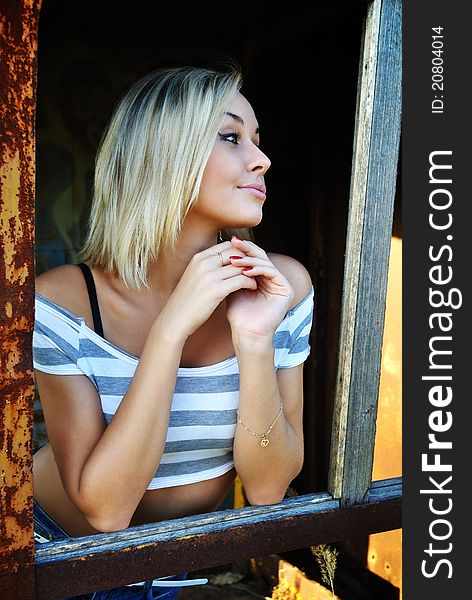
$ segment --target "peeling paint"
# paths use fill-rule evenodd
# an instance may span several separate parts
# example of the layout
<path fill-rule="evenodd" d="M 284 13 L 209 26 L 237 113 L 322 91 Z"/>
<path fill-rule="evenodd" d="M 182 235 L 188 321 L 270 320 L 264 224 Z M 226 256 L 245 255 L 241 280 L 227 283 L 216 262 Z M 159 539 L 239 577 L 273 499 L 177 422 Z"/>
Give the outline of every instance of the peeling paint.
<path fill-rule="evenodd" d="M 1 4 L 0 23 L 0 283 L 3 307 L 0 313 L 0 586 L 3 600 L 20 597 L 25 599 L 34 598 L 34 550 L 32 512 L 32 439 L 34 388 L 31 354 L 31 344 L 34 310 L 34 197 L 35 145 L 34 124 L 36 95 L 37 27 L 41 0 L 6 0 Z"/>

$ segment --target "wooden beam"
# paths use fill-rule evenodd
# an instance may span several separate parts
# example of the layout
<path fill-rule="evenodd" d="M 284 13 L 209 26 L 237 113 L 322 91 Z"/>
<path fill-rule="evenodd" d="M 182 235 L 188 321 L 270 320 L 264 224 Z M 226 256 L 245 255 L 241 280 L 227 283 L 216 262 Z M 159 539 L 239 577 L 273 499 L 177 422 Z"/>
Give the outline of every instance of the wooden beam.
<path fill-rule="evenodd" d="M 232 509 L 133 527 L 115 533 L 87 536 L 39 545 L 36 554 L 37 600 L 48 600 L 105 589 L 133 582 L 221 565 L 249 558 L 327 543 L 401 527 L 401 509 L 402 487 L 401 478 L 374 482 L 369 499 L 366 503 L 343 509 L 339 508 L 339 502 L 324 492 L 286 499 L 278 505 Z"/>
<path fill-rule="evenodd" d="M 360 65 L 355 129 L 343 292 L 340 341 L 332 434 L 328 490 L 344 506 L 363 501 L 370 487 L 373 459 L 385 307 L 389 254 L 397 171 L 401 114 L 401 0 L 376 0 L 369 4 L 365 21 Z"/>

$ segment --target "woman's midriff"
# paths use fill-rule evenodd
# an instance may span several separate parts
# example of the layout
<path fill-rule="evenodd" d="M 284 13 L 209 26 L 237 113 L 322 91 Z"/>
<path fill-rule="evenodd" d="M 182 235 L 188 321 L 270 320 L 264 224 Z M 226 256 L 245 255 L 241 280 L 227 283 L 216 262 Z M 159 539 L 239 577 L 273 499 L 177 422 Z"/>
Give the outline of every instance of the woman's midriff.
<path fill-rule="evenodd" d="M 224 475 L 205 481 L 169 488 L 150 490 L 145 493 L 132 518 L 131 525 L 136 525 L 209 512 L 217 509 L 224 500 L 230 489 L 235 477 L 235 471 L 232 469 Z M 70 536 L 88 535 L 97 533 L 70 500 L 63 487 L 51 448 L 47 444 L 34 454 L 34 497 L 39 504 Z"/>

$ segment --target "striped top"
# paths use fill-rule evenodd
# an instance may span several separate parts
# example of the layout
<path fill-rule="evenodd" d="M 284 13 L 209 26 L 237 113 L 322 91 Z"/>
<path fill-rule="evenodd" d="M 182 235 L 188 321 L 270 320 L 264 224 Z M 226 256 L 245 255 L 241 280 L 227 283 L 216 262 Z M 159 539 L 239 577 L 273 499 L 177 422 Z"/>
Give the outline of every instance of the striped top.
<path fill-rule="evenodd" d="M 159 466 L 148 486 L 149 490 L 198 482 L 218 477 L 233 468 L 232 450 L 237 421 L 236 410 L 239 403 L 239 374 L 237 358 L 234 356 L 215 364 L 199 367 L 179 367 L 177 376 L 164 452 Z M 106 423 L 110 422 L 129 386 L 136 369 L 139 359 L 101 337 L 86 325 L 84 318 L 75 315 L 42 296 L 36 295 L 33 341 L 33 365 L 36 370 L 59 375 L 86 375 L 97 389 Z M 277 369 L 290 368 L 303 362 L 310 353 L 309 336 L 312 323 L 314 292 L 313 287 L 308 295 L 288 312 L 275 332 L 274 341 L 275 352 L 274 364 Z"/>

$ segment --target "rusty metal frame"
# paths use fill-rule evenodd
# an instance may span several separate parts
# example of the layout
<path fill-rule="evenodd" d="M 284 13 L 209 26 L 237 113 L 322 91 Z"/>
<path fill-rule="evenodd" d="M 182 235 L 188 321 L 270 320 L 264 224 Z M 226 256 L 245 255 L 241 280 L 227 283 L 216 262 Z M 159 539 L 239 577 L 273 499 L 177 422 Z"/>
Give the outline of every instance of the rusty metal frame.
<path fill-rule="evenodd" d="M 34 247 L 35 139 L 34 130 L 37 65 L 37 28 L 40 6 L 40 0 L 3 1 L 0 16 L 0 245 L 2 252 L 0 263 L 1 292 L 3 301 L 0 312 L 0 512 L 0 596 L 6 600 L 10 598 L 34 598 L 34 554 L 32 508 L 32 441 L 34 386 L 31 358 L 31 339 L 33 323 L 34 261 Z"/>
<path fill-rule="evenodd" d="M 37 550 L 37 600 L 48 600 L 110 588 L 132 582 L 226 564 L 245 559 L 357 537 L 401 527 L 402 482 L 399 478 L 373 482 L 367 501 L 349 508 L 340 508 L 340 501 L 323 492 L 286 499 L 278 505 L 233 509 L 132 527 L 120 532 L 75 538 L 65 541 L 45 544 Z"/>
<path fill-rule="evenodd" d="M 34 385 L 31 355 L 31 342 L 34 313 L 34 271 L 35 117 L 37 62 L 37 31 L 41 0 L 4 0 L 0 12 L 0 240 L 2 255 L 0 262 L 0 279 L 4 301 L 0 313 L 0 365 L 0 595 L 3 600 L 51 599 L 65 594 L 72 595 L 181 571 L 215 566 L 239 559 L 329 542 L 401 527 L 401 479 L 373 482 L 361 502 L 347 508 L 343 494 L 323 492 L 286 500 L 274 507 L 248 507 L 131 528 L 121 532 L 73 539 L 64 543 L 46 544 L 35 552 L 33 537 L 32 504 L 32 442 Z M 396 6 L 400 0 L 373 0 L 368 7 Z M 356 425 L 351 420 L 347 425 L 348 430 Z"/>

